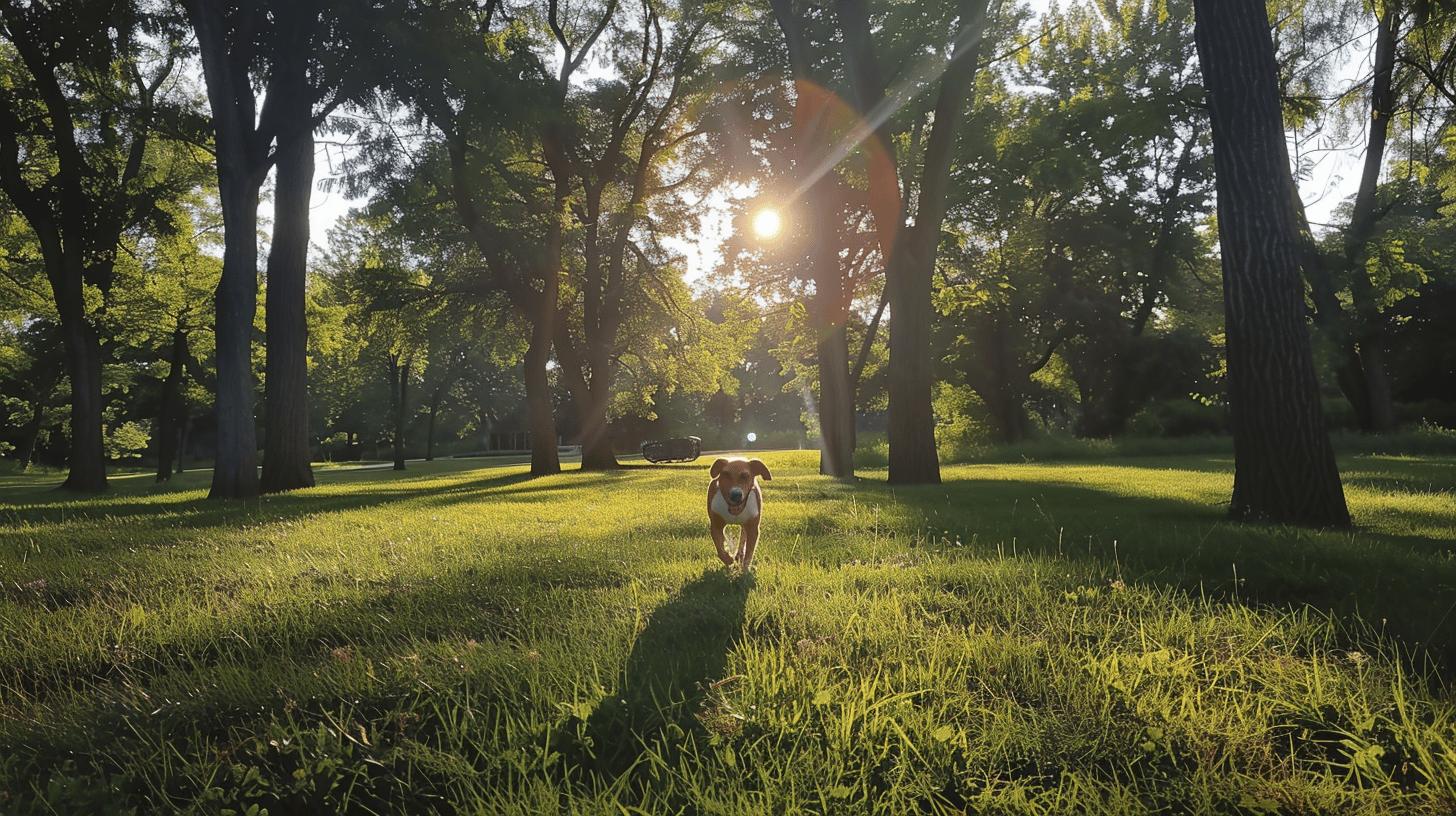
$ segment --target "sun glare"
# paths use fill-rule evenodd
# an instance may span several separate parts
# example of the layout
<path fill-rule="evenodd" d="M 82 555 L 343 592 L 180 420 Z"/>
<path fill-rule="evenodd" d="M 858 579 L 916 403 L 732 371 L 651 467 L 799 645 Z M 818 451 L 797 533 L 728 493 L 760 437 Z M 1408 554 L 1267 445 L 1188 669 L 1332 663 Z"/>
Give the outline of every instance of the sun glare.
<path fill-rule="evenodd" d="M 754 234 L 761 239 L 771 239 L 778 235 L 782 226 L 781 218 L 777 210 L 771 209 L 764 209 L 755 214 L 752 223 Z"/>

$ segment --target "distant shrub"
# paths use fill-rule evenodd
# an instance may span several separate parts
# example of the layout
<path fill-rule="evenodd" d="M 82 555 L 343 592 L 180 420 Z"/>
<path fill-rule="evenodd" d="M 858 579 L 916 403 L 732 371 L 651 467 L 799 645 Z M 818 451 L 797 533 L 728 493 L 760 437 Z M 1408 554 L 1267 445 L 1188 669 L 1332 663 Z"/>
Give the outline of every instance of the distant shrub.
<path fill-rule="evenodd" d="M 1171 400 L 1162 400 L 1148 404 L 1129 421 L 1129 431 L 1132 435 L 1152 437 L 1174 437 L 1203 436 L 1226 433 L 1230 430 L 1228 406 L 1216 404 L 1208 404 L 1189 398 Z"/>
<path fill-rule="evenodd" d="M 132 421 L 128 421 L 112 427 L 105 441 L 106 456 L 113 460 L 139 459 L 148 447 L 150 440 L 148 426 Z"/>
<path fill-rule="evenodd" d="M 877 468 L 888 467 L 888 441 L 886 435 L 882 433 L 862 433 L 857 436 L 854 463 L 857 468 Z"/>
<path fill-rule="evenodd" d="M 1425 400 L 1416 402 L 1397 403 L 1395 407 L 1397 420 L 1403 425 L 1419 426 L 1430 425 L 1439 429 L 1456 429 L 1456 403 L 1439 400 Z"/>
<path fill-rule="evenodd" d="M 1428 422 L 1423 423 L 1385 434 L 1367 434 L 1345 431 L 1332 434 L 1332 440 L 1337 450 L 1344 453 L 1355 453 L 1389 455 L 1456 454 L 1456 430 Z"/>

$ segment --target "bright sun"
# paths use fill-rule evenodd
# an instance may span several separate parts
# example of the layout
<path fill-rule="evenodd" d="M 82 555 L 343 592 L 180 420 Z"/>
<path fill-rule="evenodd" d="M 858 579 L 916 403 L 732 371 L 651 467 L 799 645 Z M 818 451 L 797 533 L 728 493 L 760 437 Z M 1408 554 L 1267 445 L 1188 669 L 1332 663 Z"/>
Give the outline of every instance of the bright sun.
<path fill-rule="evenodd" d="M 780 214 L 775 209 L 762 209 L 753 218 L 752 225 L 755 235 L 762 239 L 769 239 L 778 235 L 782 226 Z"/>

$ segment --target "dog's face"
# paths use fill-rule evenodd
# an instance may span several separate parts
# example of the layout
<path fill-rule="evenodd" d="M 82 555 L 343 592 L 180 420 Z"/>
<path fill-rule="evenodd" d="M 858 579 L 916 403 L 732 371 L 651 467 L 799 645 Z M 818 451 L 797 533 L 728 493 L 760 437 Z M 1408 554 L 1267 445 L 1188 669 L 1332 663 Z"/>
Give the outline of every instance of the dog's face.
<path fill-rule="evenodd" d="M 720 458 L 715 461 L 710 470 L 710 475 L 718 485 L 718 490 L 723 494 L 730 505 L 742 504 L 760 476 L 766 480 L 771 480 L 771 474 L 763 462 L 757 459 L 729 458 Z"/>

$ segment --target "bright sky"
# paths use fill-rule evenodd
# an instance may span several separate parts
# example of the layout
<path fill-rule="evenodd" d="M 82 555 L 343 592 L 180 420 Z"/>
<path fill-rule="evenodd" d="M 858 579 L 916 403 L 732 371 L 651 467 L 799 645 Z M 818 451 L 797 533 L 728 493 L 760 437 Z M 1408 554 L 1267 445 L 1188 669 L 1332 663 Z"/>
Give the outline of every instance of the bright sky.
<path fill-rule="evenodd" d="M 1305 146 L 1306 155 L 1314 161 L 1312 173 L 1299 184 L 1309 220 L 1317 226 L 1329 222 L 1334 207 L 1354 193 L 1358 185 L 1364 146 L 1350 148 L 1331 137 L 1325 137 Z M 721 259 L 720 249 L 734 228 L 729 213 L 731 200 L 752 193 L 748 188 L 713 193 L 706 202 L 700 228 L 696 233 L 668 240 L 668 245 L 683 254 L 686 260 L 686 278 L 692 282 L 702 280 Z M 317 252 L 327 239 L 328 230 L 352 208 L 364 205 L 367 199 L 348 199 L 336 190 L 327 194 L 316 189 L 313 194 L 311 209 L 311 238 Z M 1370 42 L 1356 42 L 1344 64 L 1335 68 L 1339 85 L 1346 85 L 1360 75 L 1362 67 L 1368 63 L 1367 53 Z M 317 164 L 320 178 L 329 173 L 330 159 L 338 160 L 337 147 L 320 147 Z M 1051 0 L 1027 0 L 1026 4 L 1038 15 L 1046 11 Z"/>

